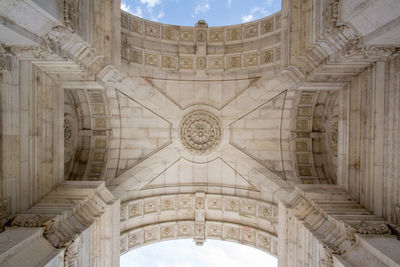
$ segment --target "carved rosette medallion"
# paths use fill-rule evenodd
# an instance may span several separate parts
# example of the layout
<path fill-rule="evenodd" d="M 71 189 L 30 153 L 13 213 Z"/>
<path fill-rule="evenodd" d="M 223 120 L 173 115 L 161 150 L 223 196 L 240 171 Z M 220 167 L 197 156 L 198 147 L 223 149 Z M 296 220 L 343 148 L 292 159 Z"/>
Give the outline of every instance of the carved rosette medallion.
<path fill-rule="evenodd" d="M 193 153 L 198 154 L 205 154 L 215 149 L 221 143 L 222 135 L 222 129 L 221 124 L 219 120 L 216 116 L 209 112 L 202 110 L 198 110 L 190 113 L 186 115 L 183 119 L 181 123 L 180 130 L 180 137 L 181 141 L 185 148 L 186 148 Z"/>

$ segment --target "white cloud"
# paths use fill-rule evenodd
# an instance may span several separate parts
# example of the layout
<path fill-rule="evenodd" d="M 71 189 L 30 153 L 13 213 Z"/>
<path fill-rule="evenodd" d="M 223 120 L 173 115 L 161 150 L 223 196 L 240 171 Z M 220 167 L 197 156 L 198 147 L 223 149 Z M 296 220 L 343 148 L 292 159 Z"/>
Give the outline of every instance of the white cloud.
<path fill-rule="evenodd" d="M 140 0 L 141 2 L 141 3 L 146 5 L 148 10 L 150 10 L 155 6 L 161 3 L 161 0 Z"/>
<path fill-rule="evenodd" d="M 156 16 L 151 16 L 151 20 L 153 21 L 157 21 L 162 18 L 163 18 L 165 14 L 164 11 L 162 11 Z"/>
<path fill-rule="evenodd" d="M 241 17 L 243 23 L 244 22 L 245 24 L 245 22 L 249 22 L 249 21 L 253 20 L 254 16 L 251 14 L 247 15 Z"/>
<path fill-rule="evenodd" d="M 143 16 L 143 12 L 141 7 L 139 6 L 138 6 L 133 9 L 125 2 L 123 1 L 121 1 L 121 8 L 122 10 L 139 17 L 141 17 Z"/>
<path fill-rule="evenodd" d="M 121 1 L 121 9 L 126 12 L 131 13 L 132 9 L 131 11 L 131 7 L 126 3 L 127 2 Z"/>
<path fill-rule="evenodd" d="M 227 0 L 227 5 L 230 9 L 232 2 L 232 0 Z"/>
<path fill-rule="evenodd" d="M 275 0 L 266 0 L 263 5 L 252 7 L 254 8 L 250 9 L 249 14 L 241 17 L 242 21 L 243 22 L 247 22 L 254 19 L 261 17 L 264 17 L 270 15 L 271 13 L 271 12 L 267 10 L 272 6 Z"/>
<path fill-rule="evenodd" d="M 261 6 L 257 6 L 259 7 L 255 7 L 250 10 L 250 13 L 253 14 L 259 13 L 264 16 L 267 16 L 268 14 L 268 12 L 265 7 Z"/>
<path fill-rule="evenodd" d="M 137 7 L 136 7 L 134 12 L 131 13 L 136 16 L 141 17 L 143 16 L 142 8 L 139 6 Z"/>
<path fill-rule="evenodd" d="M 198 14 L 207 12 L 210 8 L 210 6 L 208 2 L 208 0 L 206 0 L 201 2 L 195 7 L 194 11 L 194 15 L 198 15 Z"/>
<path fill-rule="evenodd" d="M 121 267 L 140 267 L 144 266 L 165 267 L 224 267 L 228 266 L 233 267 L 238 267 L 249 266 L 254 267 L 277 266 L 277 259 L 259 250 L 246 246 L 224 241 L 208 240 L 205 242 L 204 246 L 200 247 L 196 246 L 192 240 L 178 240 L 174 241 L 168 241 L 154 244 L 136 249 L 121 256 Z"/>

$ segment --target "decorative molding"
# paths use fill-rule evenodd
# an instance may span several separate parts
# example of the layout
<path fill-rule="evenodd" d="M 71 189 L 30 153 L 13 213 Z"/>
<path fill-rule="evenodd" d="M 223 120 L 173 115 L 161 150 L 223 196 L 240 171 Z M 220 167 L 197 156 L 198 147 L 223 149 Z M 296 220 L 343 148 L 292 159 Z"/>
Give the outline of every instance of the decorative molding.
<path fill-rule="evenodd" d="M 226 195 L 218 195 L 210 193 L 200 192 L 190 194 L 172 194 L 150 197 L 128 201 L 121 204 L 121 223 L 137 220 L 141 220 L 146 216 L 150 216 L 166 214 L 172 211 L 177 212 L 181 212 L 194 211 L 192 219 L 195 219 L 195 210 L 208 212 L 213 211 L 232 214 L 235 216 L 243 216 L 249 219 L 266 222 L 272 225 L 278 223 L 277 219 L 278 213 L 277 205 L 259 200 L 242 197 Z M 200 221 L 203 220 L 199 217 Z"/>
<path fill-rule="evenodd" d="M 363 44 L 361 37 L 357 35 L 353 35 L 353 36 L 346 44 L 343 51 L 345 58 L 358 58 L 367 59 L 371 58 L 378 59 L 382 58 L 382 59 L 399 54 L 400 50 L 399 47 L 390 46 L 384 47 L 386 46 L 368 46 Z"/>

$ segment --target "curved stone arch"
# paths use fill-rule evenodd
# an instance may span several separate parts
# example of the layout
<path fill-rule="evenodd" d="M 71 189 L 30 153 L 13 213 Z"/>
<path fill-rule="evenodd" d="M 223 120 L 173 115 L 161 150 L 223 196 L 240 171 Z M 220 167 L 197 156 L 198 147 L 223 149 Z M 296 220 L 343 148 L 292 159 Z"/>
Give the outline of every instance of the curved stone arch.
<path fill-rule="evenodd" d="M 293 162 L 298 182 L 305 184 L 327 184 L 336 182 L 336 173 L 335 169 L 336 164 L 336 160 L 328 160 L 327 157 L 337 157 L 338 123 L 339 116 L 338 101 L 338 90 L 331 90 L 327 91 L 303 91 L 298 94 L 298 99 L 294 109 L 292 125 L 293 132 L 292 137 Z"/>
<path fill-rule="evenodd" d="M 82 147 L 83 138 L 78 134 L 82 127 L 82 109 L 77 107 L 76 99 L 77 97 L 72 90 L 64 90 L 64 179 L 70 179 L 74 176 L 78 175 L 80 162 L 78 159 L 77 154 L 81 153 Z"/>
<path fill-rule="evenodd" d="M 269 254 L 277 258 L 278 237 L 257 228 L 246 226 L 235 223 L 228 223 L 221 221 L 207 221 L 205 225 L 206 231 L 206 239 L 212 239 L 233 242 L 253 247 Z M 121 255 L 125 254 L 134 249 L 144 246 L 164 241 L 168 241 L 182 239 L 189 239 L 193 238 L 190 232 L 194 226 L 194 221 L 189 221 L 182 220 L 178 221 L 173 221 L 149 225 L 132 230 L 121 235 L 120 240 L 120 251 Z M 182 233 L 183 229 L 189 229 L 188 234 Z"/>
<path fill-rule="evenodd" d="M 242 244 L 249 245 L 275 255 L 277 250 L 277 205 L 263 201 L 246 197 L 218 194 L 210 194 L 202 192 L 187 194 L 172 194 L 153 197 L 147 197 L 126 202 L 121 205 L 120 221 L 121 225 L 121 254 L 137 247 L 160 241 L 184 238 L 192 238 L 197 242 L 202 243 L 207 238 L 224 240 L 237 242 Z"/>
<path fill-rule="evenodd" d="M 195 27 L 169 25 L 143 19 L 123 11 L 121 11 L 122 46 L 121 55 L 123 61 L 151 68 L 161 68 L 167 70 L 182 70 L 187 72 L 202 71 L 221 72 L 232 70 L 263 68 L 279 64 L 280 58 L 280 51 L 281 13 L 279 12 L 263 18 L 248 23 L 218 27 L 209 27 L 204 21 L 200 21 Z M 198 43 L 202 45 L 206 43 L 218 48 L 227 45 L 239 45 L 243 47 L 243 51 L 239 52 L 221 53 L 217 52 L 206 55 L 196 55 L 196 47 Z M 138 42 L 132 42 L 131 39 L 140 39 L 151 45 L 145 47 Z M 168 47 L 168 52 L 159 50 L 159 42 Z M 172 52 L 182 50 L 186 50 L 185 54 L 179 54 Z"/>
<path fill-rule="evenodd" d="M 106 164 L 110 147 L 109 144 L 110 128 L 109 113 L 108 109 L 107 98 L 104 91 L 97 84 L 86 88 L 64 88 L 68 95 L 72 96 L 77 116 L 77 123 L 76 139 L 79 139 L 79 142 L 75 149 L 73 168 L 69 173 L 66 173 L 65 179 L 72 180 L 104 180 L 106 168 Z"/>

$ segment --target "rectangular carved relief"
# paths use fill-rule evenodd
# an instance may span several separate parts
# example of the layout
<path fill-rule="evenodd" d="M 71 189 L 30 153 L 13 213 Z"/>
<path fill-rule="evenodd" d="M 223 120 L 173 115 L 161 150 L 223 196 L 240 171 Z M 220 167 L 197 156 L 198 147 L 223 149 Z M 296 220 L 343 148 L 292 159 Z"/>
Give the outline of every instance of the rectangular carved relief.
<path fill-rule="evenodd" d="M 228 42 L 231 41 L 238 41 L 242 39 L 242 31 L 241 27 L 236 27 L 234 28 L 228 28 L 227 30 L 227 34 L 226 39 Z"/>
<path fill-rule="evenodd" d="M 143 51 L 138 49 L 130 48 L 129 55 L 129 59 L 130 61 L 138 64 L 142 64 L 143 62 Z"/>
<path fill-rule="evenodd" d="M 157 66 L 158 68 L 159 64 L 159 55 L 150 53 L 145 53 L 145 64 L 148 65 L 153 66 Z"/>
<path fill-rule="evenodd" d="M 266 19 L 261 22 L 261 34 L 266 34 L 274 31 L 274 19 L 273 17 L 271 18 Z"/>
<path fill-rule="evenodd" d="M 258 36 L 258 24 L 256 23 L 252 23 L 254 24 L 249 24 L 244 26 L 245 37 L 246 39 L 256 37 Z"/>
<path fill-rule="evenodd" d="M 224 69 L 224 58 L 222 57 L 209 57 L 208 60 L 208 68 L 211 70 Z"/>
<path fill-rule="evenodd" d="M 267 49 L 269 50 L 265 50 L 261 52 L 260 59 L 260 63 L 263 64 L 267 64 L 272 63 L 274 59 L 273 56 L 273 49 Z"/>
<path fill-rule="evenodd" d="M 151 23 L 146 23 L 145 26 L 145 30 L 146 36 L 154 38 L 158 38 L 159 36 L 159 25 Z"/>
<path fill-rule="evenodd" d="M 176 68 L 177 66 L 177 58 L 174 56 L 164 56 L 163 54 L 162 59 L 162 67 L 167 68 Z"/>
<path fill-rule="evenodd" d="M 133 32 L 138 34 L 142 34 L 143 30 L 143 22 L 139 20 L 135 19 L 131 17 L 129 25 L 129 30 Z"/>
<path fill-rule="evenodd" d="M 209 34 L 208 42 L 210 43 L 214 43 L 223 42 L 224 38 L 224 30 L 222 29 L 209 29 L 209 31 L 208 36 Z"/>
<path fill-rule="evenodd" d="M 255 53 L 251 53 L 247 54 L 244 55 L 244 66 L 246 67 L 250 67 L 257 66 L 258 64 L 258 56 L 256 52 Z"/>
<path fill-rule="evenodd" d="M 231 56 L 227 56 L 227 68 L 241 68 L 241 55 L 233 55 Z"/>
<path fill-rule="evenodd" d="M 194 30 L 186 29 L 181 29 L 180 32 L 180 41 L 185 42 L 194 42 Z"/>
<path fill-rule="evenodd" d="M 181 56 L 183 57 L 179 57 L 179 68 L 182 69 L 193 69 L 194 67 L 194 58 L 192 57 L 185 57 Z"/>
<path fill-rule="evenodd" d="M 162 39 L 172 41 L 177 41 L 178 33 L 178 31 L 176 27 L 167 27 L 163 26 L 162 29 Z"/>

